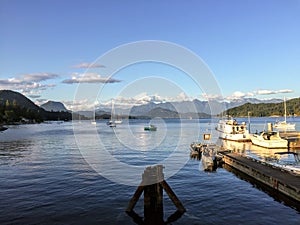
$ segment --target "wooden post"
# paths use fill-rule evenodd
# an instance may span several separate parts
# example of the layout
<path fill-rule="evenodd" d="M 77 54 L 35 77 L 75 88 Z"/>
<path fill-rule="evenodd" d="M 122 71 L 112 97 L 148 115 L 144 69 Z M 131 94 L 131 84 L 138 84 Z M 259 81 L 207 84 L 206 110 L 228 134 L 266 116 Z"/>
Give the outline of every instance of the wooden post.
<path fill-rule="evenodd" d="M 144 220 L 145 224 L 164 224 L 163 217 L 163 190 L 160 184 L 159 185 L 159 180 L 162 179 L 163 181 L 162 166 L 158 165 L 160 166 L 151 167 L 147 167 L 143 175 L 143 184 L 147 184 L 144 188 Z"/>
<path fill-rule="evenodd" d="M 163 213 L 163 190 L 160 184 L 158 183 L 154 184 L 145 186 L 144 191 L 144 220 L 145 224 L 153 225 L 152 224 L 162 225 L 164 224 Z"/>
<path fill-rule="evenodd" d="M 186 212 L 186 210 L 180 201 L 165 180 L 164 179 L 161 183 L 162 186 L 168 195 L 169 197 L 180 212 Z"/>
<path fill-rule="evenodd" d="M 151 225 L 155 224 L 157 225 L 161 225 L 165 224 L 163 217 L 163 189 L 166 191 L 169 197 L 178 209 L 172 216 L 168 218 L 168 221 L 174 221 L 182 215 L 186 211 L 182 204 L 170 187 L 164 179 L 163 170 L 163 165 L 159 165 L 152 167 L 147 167 L 144 172 L 142 176 L 142 182 L 138 187 L 130 201 L 126 211 L 135 221 L 140 221 L 141 219 L 133 210 L 143 191 L 144 193 L 144 219 L 143 224 L 147 225 Z"/>
<path fill-rule="evenodd" d="M 140 185 L 139 185 L 133 196 L 130 201 L 128 207 L 127 206 L 126 212 L 131 212 L 135 206 L 137 202 L 144 190 L 144 186 Z"/>

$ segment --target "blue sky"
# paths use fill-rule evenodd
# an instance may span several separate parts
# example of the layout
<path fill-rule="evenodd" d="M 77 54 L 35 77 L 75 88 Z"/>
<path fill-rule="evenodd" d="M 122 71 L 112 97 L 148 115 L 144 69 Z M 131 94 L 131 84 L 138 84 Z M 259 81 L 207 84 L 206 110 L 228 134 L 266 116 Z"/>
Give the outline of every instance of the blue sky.
<path fill-rule="evenodd" d="M 64 102 L 71 105 L 78 85 L 72 78 L 80 78 L 86 71 L 87 65 L 94 62 L 102 55 L 118 46 L 133 42 L 147 40 L 159 40 L 174 43 L 190 50 L 199 56 L 212 71 L 225 98 L 229 99 L 246 97 L 267 98 L 300 97 L 300 92 L 298 83 L 300 72 L 300 0 L 233 1 L 229 0 L 169 1 L 92 1 L 50 0 L 34 1 L 0 0 L 0 89 L 12 89 L 23 93 L 34 101 L 39 102 L 50 99 Z M 140 64 L 135 68 L 126 68 L 114 75 L 114 81 L 105 85 L 106 91 L 103 100 L 118 97 L 143 97 L 156 96 L 156 98 L 169 99 L 183 96 L 182 89 L 186 96 L 201 98 L 204 94 L 186 78 L 181 79 L 177 69 L 165 67 L 160 70 L 157 65 L 153 67 L 146 63 L 144 69 Z M 141 83 L 140 78 L 159 76 L 179 86 L 178 91 L 165 93 L 166 88 L 163 84 L 160 90 L 154 90 L 156 79 L 146 81 Z M 95 79 L 93 85 L 102 84 L 108 75 L 106 65 L 98 65 L 88 77 Z M 139 87 L 144 86 L 139 95 L 134 87 L 135 80 L 139 80 Z M 128 88 L 134 89 L 131 96 Z M 152 81 L 152 88 L 146 88 Z"/>

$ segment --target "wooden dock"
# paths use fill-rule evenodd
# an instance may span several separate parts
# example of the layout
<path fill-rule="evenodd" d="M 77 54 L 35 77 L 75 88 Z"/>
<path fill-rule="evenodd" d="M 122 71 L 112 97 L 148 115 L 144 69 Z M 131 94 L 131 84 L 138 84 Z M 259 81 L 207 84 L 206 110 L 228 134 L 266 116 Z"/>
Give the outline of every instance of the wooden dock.
<path fill-rule="evenodd" d="M 300 132 L 296 131 L 280 131 L 279 134 L 280 137 L 284 139 L 288 140 L 288 148 L 292 149 L 296 149 L 300 148 Z"/>
<path fill-rule="evenodd" d="M 221 156 L 222 154 L 224 163 L 248 175 L 270 187 L 275 190 L 299 202 L 300 202 L 300 176 L 298 175 L 287 172 L 280 169 L 251 158 L 244 157 L 236 153 L 226 152 L 220 152 Z"/>

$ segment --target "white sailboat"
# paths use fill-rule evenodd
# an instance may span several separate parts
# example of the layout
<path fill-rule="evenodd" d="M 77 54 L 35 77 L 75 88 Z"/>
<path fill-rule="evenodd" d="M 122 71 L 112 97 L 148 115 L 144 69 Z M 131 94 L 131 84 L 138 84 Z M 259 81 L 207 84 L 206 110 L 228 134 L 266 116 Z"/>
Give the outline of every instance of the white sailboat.
<path fill-rule="evenodd" d="M 286 109 L 286 101 L 284 97 L 284 111 L 285 109 L 284 117 L 284 121 L 278 121 L 274 124 L 274 128 L 276 128 L 282 130 L 294 130 L 295 128 L 295 123 L 288 123 L 286 119 L 287 112 Z"/>
<path fill-rule="evenodd" d="M 94 125 L 98 124 L 96 122 L 96 118 L 95 120 L 96 115 L 95 108 L 93 114 L 93 119 L 91 120 L 91 124 Z"/>
<path fill-rule="evenodd" d="M 122 121 L 118 120 L 117 121 L 113 119 L 115 112 L 114 107 L 114 103 L 112 99 L 112 104 L 111 117 L 109 121 L 107 123 L 108 126 L 111 127 L 116 127 L 117 122 L 119 125 Z"/>

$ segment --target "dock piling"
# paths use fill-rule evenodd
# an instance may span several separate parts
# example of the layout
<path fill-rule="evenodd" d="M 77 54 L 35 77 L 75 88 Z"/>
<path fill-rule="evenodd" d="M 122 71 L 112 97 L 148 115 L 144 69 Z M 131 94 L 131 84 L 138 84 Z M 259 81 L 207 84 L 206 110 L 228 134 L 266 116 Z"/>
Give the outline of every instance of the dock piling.
<path fill-rule="evenodd" d="M 126 209 L 126 213 L 134 219 L 134 221 L 140 221 L 141 223 L 141 218 L 134 212 L 134 208 L 142 193 L 144 193 L 144 219 L 143 224 L 155 224 L 159 225 L 161 224 L 165 224 L 163 217 L 163 191 L 164 189 L 173 203 L 176 206 L 177 210 L 174 214 L 169 217 L 167 221 L 176 221 L 173 219 L 179 219 L 186 210 L 180 201 L 166 181 L 164 180 L 163 169 L 163 165 L 158 165 L 146 168 L 142 176 L 142 182 L 137 188 Z"/>

